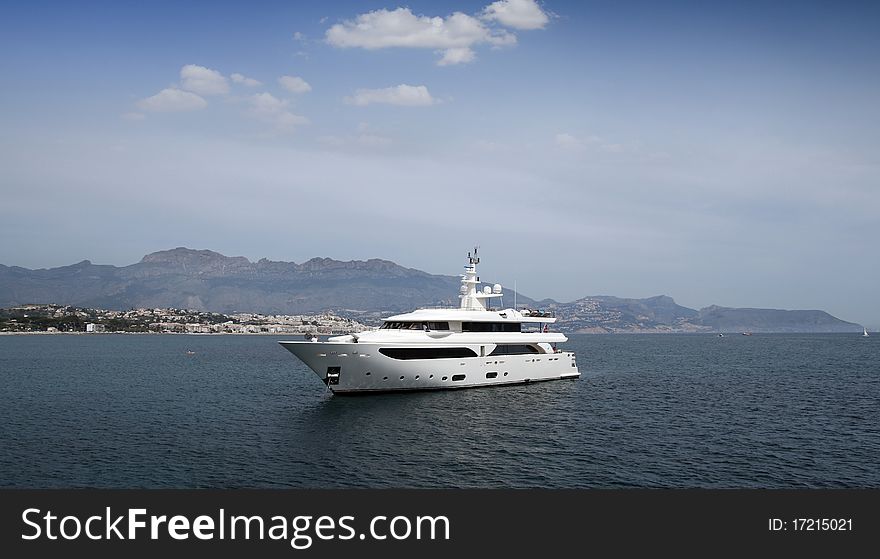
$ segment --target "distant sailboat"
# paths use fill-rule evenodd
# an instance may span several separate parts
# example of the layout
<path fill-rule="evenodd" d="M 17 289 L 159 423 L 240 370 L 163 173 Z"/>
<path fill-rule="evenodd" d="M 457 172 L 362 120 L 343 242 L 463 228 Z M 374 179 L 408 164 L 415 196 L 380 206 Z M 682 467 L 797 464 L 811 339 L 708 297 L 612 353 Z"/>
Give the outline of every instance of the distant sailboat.
<path fill-rule="evenodd" d="M 869 337 L 869 335 L 866 328 L 867 327 L 863 327 L 863 337 Z"/>

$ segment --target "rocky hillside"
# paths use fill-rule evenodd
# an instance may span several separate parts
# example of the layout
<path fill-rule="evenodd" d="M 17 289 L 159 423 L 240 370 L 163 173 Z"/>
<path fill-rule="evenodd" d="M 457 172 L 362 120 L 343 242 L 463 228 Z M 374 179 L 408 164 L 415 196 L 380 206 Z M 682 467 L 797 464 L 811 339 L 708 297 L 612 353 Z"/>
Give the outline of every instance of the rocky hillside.
<path fill-rule="evenodd" d="M 228 257 L 212 251 L 177 248 L 145 255 L 139 263 L 123 267 L 93 264 L 87 260 L 70 266 L 35 270 L 0 265 L 0 308 L 32 303 L 51 303 L 103 309 L 156 308 L 176 308 L 227 313 L 250 312 L 265 314 L 298 314 L 338 309 L 357 311 L 405 311 L 420 306 L 436 304 L 457 304 L 459 280 L 456 276 L 434 275 L 378 259 L 344 262 L 326 258 L 314 258 L 301 264 L 266 260 L 251 262 L 245 257 Z"/>
<path fill-rule="evenodd" d="M 225 313 L 244 312 L 293 315 L 329 311 L 370 324 L 377 324 L 382 316 L 430 305 L 458 305 L 458 276 L 434 275 L 381 259 L 343 262 L 327 258 L 314 258 L 301 264 L 262 259 L 254 263 L 243 257 L 228 257 L 212 251 L 178 248 L 145 255 L 140 262 L 124 267 L 96 265 L 87 260 L 70 266 L 35 270 L 0 265 L 0 307 L 48 303 L 101 309 L 172 308 Z M 629 299 L 610 296 L 589 296 L 565 304 L 548 299 L 538 302 L 517 293 L 519 306 L 554 310 L 559 320 L 556 327 L 567 332 L 857 332 L 861 327 L 816 310 L 737 309 L 712 306 L 697 311 L 677 304 L 672 298 L 664 295 L 643 299 Z M 513 293 L 506 289 L 506 304 L 512 304 Z"/>
<path fill-rule="evenodd" d="M 626 299 L 608 296 L 591 296 L 569 303 L 554 303 L 549 306 L 556 311 L 560 328 L 570 332 L 599 333 L 634 332 L 656 333 L 673 332 L 750 332 L 754 333 L 783 332 L 813 332 L 817 333 L 856 332 L 861 331 L 861 326 L 841 320 L 823 311 L 813 310 L 791 310 L 740 308 L 731 308 L 712 306 L 697 311 L 677 304 L 670 296 L 659 296 L 643 299 Z"/>

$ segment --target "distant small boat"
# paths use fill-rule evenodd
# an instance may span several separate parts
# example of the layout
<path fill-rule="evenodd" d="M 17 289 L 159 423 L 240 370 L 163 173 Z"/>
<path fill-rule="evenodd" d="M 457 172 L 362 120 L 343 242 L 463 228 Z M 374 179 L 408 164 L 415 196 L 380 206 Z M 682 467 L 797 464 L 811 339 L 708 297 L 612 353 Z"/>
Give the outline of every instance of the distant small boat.
<path fill-rule="evenodd" d="M 750 332 L 743 332 L 742 335 L 745 336 L 750 336 L 753 334 Z"/>
<path fill-rule="evenodd" d="M 723 333 L 719 333 L 718 336 L 719 337 L 724 337 L 724 334 Z"/>
<path fill-rule="evenodd" d="M 863 327 L 863 337 L 869 337 L 869 335 L 866 328 L 867 327 Z"/>
<path fill-rule="evenodd" d="M 186 351 L 186 355 L 194 355 L 195 353 L 194 351 L 188 350 Z"/>

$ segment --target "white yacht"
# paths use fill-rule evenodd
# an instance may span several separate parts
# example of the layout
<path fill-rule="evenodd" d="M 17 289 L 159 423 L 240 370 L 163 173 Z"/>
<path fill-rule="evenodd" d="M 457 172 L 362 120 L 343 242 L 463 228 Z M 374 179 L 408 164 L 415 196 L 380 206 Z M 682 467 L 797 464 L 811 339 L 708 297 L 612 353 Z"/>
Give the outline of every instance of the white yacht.
<path fill-rule="evenodd" d="M 491 309 L 489 300 L 502 297 L 501 285 L 479 287 L 480 282 L 476 269 L 479 259 L 475 248 L 462 275 L 459 308 L 422 309 L 386 318 L 378 330 L 332 337 L 323 342 L 314 337 L 303 341 L 283 341 L 279 343 L 309 366 L 334 393 L 345 393 L 451 389 L 579 378 L 574 353 L 557 349 L 556 345 L 568 339 L 564 334 L 550 331 L 556 318 L 546 312 L 510 309 Z"/>

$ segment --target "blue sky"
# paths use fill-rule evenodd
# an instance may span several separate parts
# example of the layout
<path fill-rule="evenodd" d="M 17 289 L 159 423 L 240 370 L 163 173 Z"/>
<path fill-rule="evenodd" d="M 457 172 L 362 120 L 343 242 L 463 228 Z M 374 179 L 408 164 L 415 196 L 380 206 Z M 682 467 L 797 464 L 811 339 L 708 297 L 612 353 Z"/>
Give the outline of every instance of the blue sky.
<path fill-rule="evenodd" d="M 59 266 L 85 259 L 108 264 L 129 265 L 148 252 L 179 246 L 212 249 L 228 255 L 300 261 L 316 256 L 350 259 L 384 258 L 435 273 L 457 273 L 470 246 L 479 242 L 484 258 L 481 274 L 535 296 L 569 300 L 593 293 L 640 297 L 664 293 L 691 307 L 710 305 L 822 309 L 848 320 L 880 327 L 877 243 L 880 222 L 880 39 L 876 31 L 880 10 L 876 3 L 541 2 L 476 2 L 149 2 L 6 3 L 0 11 L 0 192 L 4 201 L 0 263 L 36 268 Z"/>

